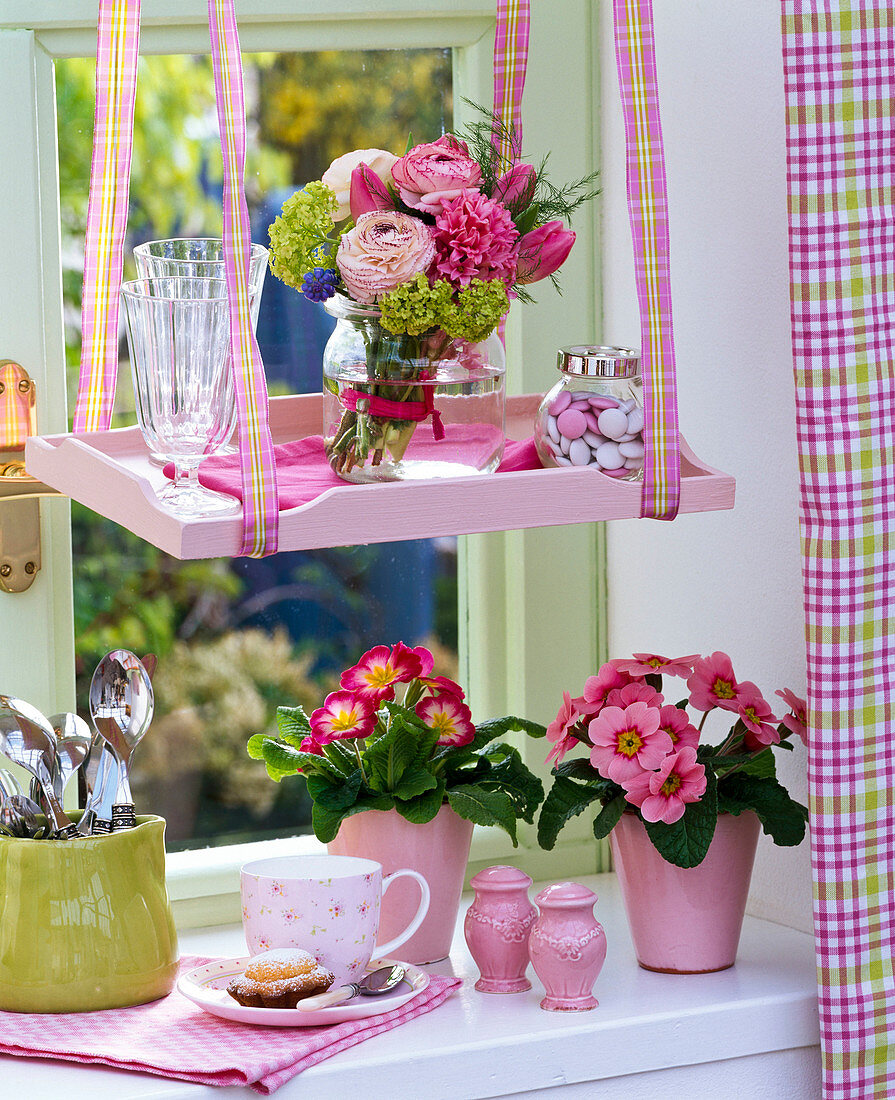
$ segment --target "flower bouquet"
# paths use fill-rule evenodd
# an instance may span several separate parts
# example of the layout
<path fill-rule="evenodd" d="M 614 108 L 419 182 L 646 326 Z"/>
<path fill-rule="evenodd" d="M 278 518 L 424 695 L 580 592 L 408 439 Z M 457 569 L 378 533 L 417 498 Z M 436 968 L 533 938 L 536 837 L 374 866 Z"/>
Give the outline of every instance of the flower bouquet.
<path fill-rule="evenodd" d="M 791 735 L 806 739 L 806 703 L 788 690 L 778 691 L 789 712 L 778 719 L 754 682 L 736 680 L 729 656 L 717 651 L 707 657 L 693 655 L 675 659 L 640 652 L 628 660 L 611 660 L 585 682 L 583 696 L 574 699 L 564 692 L 562 709 L 546 730 L 553 747 L 547 757 L 555 763 L 553 784 L 544 802 L 537 827 L 540 845 L 552 849 L 563 824 L 595 802 L 602 805 L 593 823 L 596 838 L 607 837 L 627 812 L 639 816 L 651 842 L 663 860 L 682 868 L 695 868 L 705 859 L 720 815 L 753 812 L 777 845 L 796 846 L 804 837 L 808 810 L 791 798 L 776 778 L 773 748 L 791 749 Z M 734 722 L 719 745 L 700 742 L 708 715 L 725 711 Z M 663 694 L 663 676 L 686 679 L 687 696 L 668 702 Z M 565 759 L 583 745 L 587 758 Z"/>
<path fill-rule="evenodd" d="M 302 773 L 313 803 L 312 824 L 317 838 L 330 843 L 346 817 L 368 810 L 394 810 L 408 822 L 422 824 L 432 820 L 445 802 L 461 817 L 481 825 L 500 825 L 516 844 L 516 819 L 532 822 L 543 797 L 543 785 L 524 764 L 518 750 L 498 739 L 515 729 L 543 737 L 544 727 L 511 716 L 474 725 L 460 685 L 447 678 L 433 674 L 433 655 L 423 647 L 410 648 L 399 642 L 393 646 L 377 645 L 341 675 L 340 685 L 309 718 L 301 707 L 279 707 L 277 716 L 278 738 L 257 734 L 248 741 L 249 756 L 264 761 L 273 780 Z"/>
<path fill-rule="evenodd" d="M 489 117 L 469 127 L 464 139 L 449 133 L 432 142 L 409 146 L 402 157 L 381 149 L 353 150 L 336 159 L 322 176 L 288 199 L 270 229 L 272 272 L 311 300 L 321 302 L 341 321 L 324 360 L 324 390 L 335 399 L 337 416 L 327 422 L 326 447 L 333 468 L 347 480 L 381 480 L 410 475 L 400 468 L 419 423 L 431 420 L 432 443 L 444 439 L 449 413 L 435 405 L 440 394 L 488 396 L 499 391 L 500 402 L 491 401 L 485 420 L 492 428 L 490 447 L 465 469 L 445 469 L 446 474 L 494 470 L 503 446 L 503 349 L 485 343 L 508 311 L 511 296 L 526 298 L 526 285 L 555 274 L 569 254 L 576 235 L 563 224 L 575 208 L 595 194 L 590 176 L 559 189 L 551 186 L 544 169 L 519 163 L 516 136 Z M 503 173 L 494 141 L 504 133 L 511 142 L 514 167 Z M 438 475 L 431 461 L 423 476 Z M 456 420 L 470 422 L 468 409 Z"/>

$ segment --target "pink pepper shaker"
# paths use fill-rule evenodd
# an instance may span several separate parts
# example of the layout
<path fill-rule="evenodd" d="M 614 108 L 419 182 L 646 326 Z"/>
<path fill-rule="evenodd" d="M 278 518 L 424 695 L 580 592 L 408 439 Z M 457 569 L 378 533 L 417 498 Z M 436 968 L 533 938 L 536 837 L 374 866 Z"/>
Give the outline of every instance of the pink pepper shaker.
<path fill-rule="evenodd" d="M 605 961 L 607 947 L 604 930 L 594 916 L 595 893 L 582 885 L 570 881 L 549 886 L 538 894 L 535 900 L 540 912 L 529 937 L 529 952 L 535 971 L 545 987 L 546 995 L 540 1002 L 540 1008 L 551 1011 L 581 1011 L 595 1008 L 599 1002 L 592 996 L 592 989 Z"/>
<path fill-rule="evenodd" d="M 476 896 L 466 915 L 464 928 L 467 944 L 481 974 L 474 988 L 485 993 L 514 993 L 529 990 L 532 985 L 525 975 L 529 959 L 528 947 L 529 933 L 538 913 L 527 896 L 532 879 L 523 872 L 510 866 L 499 865 L 487 868 L 470 880 Z"/>

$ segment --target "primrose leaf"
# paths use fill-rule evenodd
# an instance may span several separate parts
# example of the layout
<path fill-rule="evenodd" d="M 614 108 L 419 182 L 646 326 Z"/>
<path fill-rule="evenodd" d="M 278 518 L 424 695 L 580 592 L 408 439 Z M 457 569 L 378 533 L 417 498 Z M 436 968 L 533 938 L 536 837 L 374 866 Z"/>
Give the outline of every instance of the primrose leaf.
<path fill-rule="evenodd" d="M 277 731 L 282 738 L 293 737 L 302 739 L 311 733 L 310 722 L 307 715 L 301 706 L 290 707 L 278 706 L 276 715 Z"/>
<path fill-rule="evenodd" d="M 717 783 L 714 773 L 707 768 L 706 773 L 707 786 L 705 794 L 699 801 L 688 804 L 682 817 L 671 825 L 661 822 L 645 822 L 646 831 L 655 848 L 666 861 L 683 868 L 696 867 L 704 859 L 714 834 L 718 812 Z"/>
<path fill-rule="evenodd" d="M 436 782 L 436 787 L 413 798 L 396 802 L 396 807 L 400 815 L 410 822 L 416 824 L 423 824 L 433 819 L 443 804 L 444 796 L 444 785 Z"/>
<path fill-rule="evenodd" d="M 620 793 L 604 805 L 596 817 L 593 824 L 594 835 L 598 840 L 607 837 L 620 819 L 628 805 L 624 793 Z"/>
<path fill-rule="evenodd" d="M 573 817 L 581 813 L 593 802 L 601 796 L 596 788 L 582 785 L 563 776 L 557 775 L 543 803 L 538 822 L 538 844 L 546 850 L 552 849 L 563 826 Z"/>
<path fill-rule="evenodd" d="M 499 826 L 507 832 L 513 843 L 514 847 L 518 846 L 516 835 L 516 813 L 512 800 L 504 791 L 486 790 L 474 785 L 464 785 L 447 790 L 447 795 L 450 805 L 458 815 L 479 825 Z"/>
<path fill-rule="evenodd" d="M 517 815 L 529 823 L 533 823 L 535 811 L 544 799 L 544 789 L 541 780 L 536 777 L 524 763 L 518 750 L 511 746 L 499 743 L 486 755 L 489 760 L 493 751 L 500 751 L 500 758 L 492 764 L 490 771 L 483 777 L 487 785 L 495 784 L 501 790 L 506 792 L 513 801 Z"/>
<path fill-rule="evenodd" d="M 808 813 L 806 808 L 792 799 L 777 779 L 761 778 L 740 772 L 724 777 L 719 784 L 719 810 L 737 815 L 750 810 L 756 813 L 766 834 L 771 836 L 775 844 L 782 846 L 794 846 L 799 844 L 804 837 Z"/>
<path fill-rule="evenodd" d="M 438 782 L 433 774 L 424 768 L 412 768 L 405 771 L 393 792 L 396 798 L 405 801 L 412 799 L 426 792 L 437 788 Z"/>

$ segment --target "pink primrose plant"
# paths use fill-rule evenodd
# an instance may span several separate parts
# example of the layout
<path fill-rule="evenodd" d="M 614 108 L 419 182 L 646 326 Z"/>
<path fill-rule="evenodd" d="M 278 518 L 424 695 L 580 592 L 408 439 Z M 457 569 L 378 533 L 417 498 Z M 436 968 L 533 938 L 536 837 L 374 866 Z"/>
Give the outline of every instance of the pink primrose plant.
<path fill-rule="evenodd" d="M 563 690 L 561 707 L 545 734 L 551 746 L 546 760 L 554 766 L 554 788 L 547 793 L 537 835 L 543 847 L 551 848 L 562 825 L 597 800 L 602 806 L 593 823 L 596 837 L 607 836 L 624 812 L 637 813 L 650 827 L 648 836 L 663 858 L 682 867 L 696 866 L 706 855 L 718 814 L 753 811 L 777 844 L 792 845 L 802 841 L 808 810 L 792 800 L 776 778 L 771 749 L 794 737 L 804 738 L 806 703 L 787 689 L 777 692 L 792 712 L 779 720 L 755 683 L 737 680 L 729 655 L 717 651 L 706 657 L 695 654 L 673 659 L 647 652 L 609 661 L 585 681 L 582 697 Z M 688 696 L 674 704 L 665 701 L 662 675 L 686 679 Z M 728 714 L 728 733 L 703 742 L 703 730 L 712 714 Z M 587 731 L 588 759 L 569 759 Z M 701 714 L 697 725 L 689 709 Z"/>
<path fill-rule="evenodd" d="M 471 719 L 471 712 L 461 698 L 445 692 L 435 696 L 429 696 L 416 704 L 415 712 L 429 728 L 438 732 L 438 746 L 450 745 L 461 746 L 469 744 L 475 736 L 475 727 Z"/>

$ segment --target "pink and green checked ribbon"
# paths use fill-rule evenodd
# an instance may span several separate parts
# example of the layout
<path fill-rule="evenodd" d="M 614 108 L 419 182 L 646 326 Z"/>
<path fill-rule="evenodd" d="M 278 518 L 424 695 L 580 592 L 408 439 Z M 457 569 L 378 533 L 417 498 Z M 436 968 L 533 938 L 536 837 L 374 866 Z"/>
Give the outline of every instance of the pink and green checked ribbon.
<path fill-rule="evenodd" d="M 801 487 L 800 501 L 808 674 L 809 778 L 816 943 L 825 1100 L 864 1100 L 895 1097 L 895 646 L 895 152 L 895 11 L 888 0 L 781 0 L 788 177 L 792 337 Z"/>
<path fill-rule="evenodd" d="M 239 38 L 233 0 L 209 0 L 208 4 L 216 93 L 216 100 L 224 167 L 223 222 L 223 247 L 230 308 L 231 346 L 238 414 L 240 457 L 244 507 L 244 538 L 241 554 L 254 557 L 275 553 L 277 548 L 278 510 L 275 461 L 268 419 L 268 397 L 262 361 L 250 318 L 248 291 L 250 255 L 249 215 L 244 193 L 244 175 L 246 144 L 244 89 Z"/>
<path fill-rule="evenodd" d="M 140 27 L 140 0 L 100 0 L 98 23 L 94 136 L 89 195 L 82 298 L 82 342 L 78 396 L 74 418 L 74 431 L 106 430 L 110 426 L 117 374 L 119 295 L 123 266 L 123 245 L 126 230 Z"/>
<path fill-rule="evenodd" d="M 613 0 L 616 54 L 625 128 L 627 196 L 634 250 L 636 286 L 640 310 L 645 419 L 643 434 L 645 447 L 641 516 L 661 519 L 675 519 L 680 498 L 680 452 L 670 278 L 667 194 L 654 44 L 652 0 Z"/>
<path fill-rule="evenodd" d="M 140 19 L 140 0 L 100 0 L 97 43 L 96 110 L 85 254 L 82 316 L 83 334 L 79 390 L 74 423 L 75 431 L 107 430 L 110 424 L 116 383 L 119 300 L 127 216 Z M 233 0 L 209 0 L 209 22 L 224 167 L 224 258 L 230 308 L 231 349 L 237 402 L 244 503 L 243 555 L 258 556 L 276 552 L 278 515 L 275 470 L 268 418 L 267 391 L 262 362 L 251 323 L 248 296 L 250 238 L 248 212 L 243 190 L 245 151 L 245 106 L 239 41 Z"/>
<path fill-rule="evenodd" d="M 522 132 L 521 106 L 527 65 L 530 25 L 529 0 L 497 0 L 497 20 L 496 24 L 493 69 L 494 90 L 493 99 L 493 115 L 500 119 L 507 132 L 495 136 L 494 144 L 499 156 L 499 174 L 507 171 L 520 159 Z"/>

